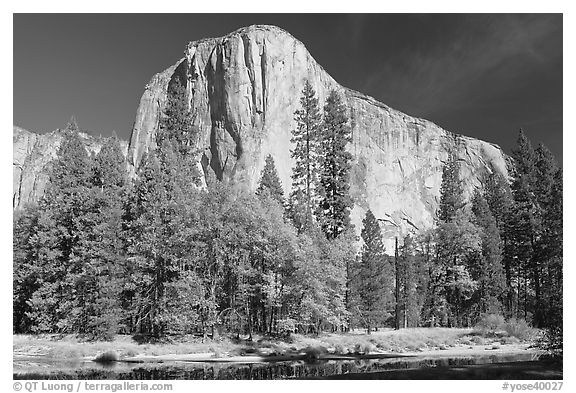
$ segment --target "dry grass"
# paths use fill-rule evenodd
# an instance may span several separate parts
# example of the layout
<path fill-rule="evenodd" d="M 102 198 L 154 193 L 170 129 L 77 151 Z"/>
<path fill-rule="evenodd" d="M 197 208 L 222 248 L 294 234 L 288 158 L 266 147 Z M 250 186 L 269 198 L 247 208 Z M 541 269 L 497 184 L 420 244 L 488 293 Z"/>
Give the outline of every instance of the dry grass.
<path fill-rule="evenodd" d="M 396 331 L 391 329 L 381 330 L 368 335 L 363 332 L 321 334 L 317 336 L 307 336 L 294 334 L 288 342 L 255 336 L 253 342 L 237 342 L 224 337 L 214 341 L 208 339 L 203 342 L 200 338 L 190 337 L 180 341 L 170 343 L 138 344 L 129 336 L 118 336 L 111 342 L 84 342 L 72 336 L 59 337 L 52 335 L 14 335 L 13 340 L 13 354 L 42 355 L 57 359 L 75 359 L 86 358 L 93 359 L 106 353 L 115 353 L 120 359 L 136 356 L 155 356 L 173 354 L 186 354 L 209 353 L 216 357 L 222 357 L 255 353 L 266 355 L 278 355 L 316 349 L 339 354 L 396 353 L 446 349 L 458 346 L 505 344 L 519 342 L 516 338 L 489 337 L 481 336 L 471 329 L 455 328 L 410 328 Z"/>
<path fill-rule="evenodd" d="M 369 335 L 365 334 L 325 334 L 317 337 L 301 336 L 296 335 L 294 339 L 295 343 L 304 346 L 323 346 L 342 354 L 351 353 L 386 352 L 394 352 L 398 353 L 454 346 L 458 344 L 460 339 L 470 333 L 470 329 L 424 328 L 412 328 L 395 331 L 391 329 L 375 332 Z"/>
<path fill-rule="evenodd" d="M 115 352 L 120 358 L 124 358 L 139 355 L 153 356 L 171 354 L 208 353 L 224 354 L 229 351 L 236 349 L 241 346 L 226 339 L 218 341 L 207 340 L 203 342 L 199 339 L 189 339 L 184 342 L 156 344 L 138 344 L 129 336 L 117 336 L 113 341 L 99 342 L 87 342 L 79 340 L 71 335 L 62 337 L 53 335 L 13 335 L 13 353 L 20 354 L 40 355 L 56 359 L 75 359 L 88 358 L 93 359 L 107 352 Z"/>

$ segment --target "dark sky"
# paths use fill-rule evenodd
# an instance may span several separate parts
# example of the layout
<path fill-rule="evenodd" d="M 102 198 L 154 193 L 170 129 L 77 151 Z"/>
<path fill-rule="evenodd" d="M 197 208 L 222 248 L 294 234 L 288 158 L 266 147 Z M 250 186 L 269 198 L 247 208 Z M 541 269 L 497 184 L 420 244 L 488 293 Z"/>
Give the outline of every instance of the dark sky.
<path fill-rule="evenodd" d="M 141 94 L 151 77 L 176 62 L 182 56 L 186 42 L 202 38 L 222 36 L 240 27 L 252 24 L 271 24 L 282 27 L 304 43 L 313 56 L 340 84 L 367 94 L 405 113 L 430 120 L 448 130 L 500 144 L 508 153 L 515 142 L 518 130 L 522 127 L 534 143 L 543 142 L 562 161 L 562 22 L 562 14 L 483 15 L 352 14 L 202 14 L 14 14 L 14 124 L 36 132 L 46 132 L 64 126 L 73 113 L 81 127 L 93 134 L 110 135 L 114 129 L 121 138 L 128 140 Z"/>

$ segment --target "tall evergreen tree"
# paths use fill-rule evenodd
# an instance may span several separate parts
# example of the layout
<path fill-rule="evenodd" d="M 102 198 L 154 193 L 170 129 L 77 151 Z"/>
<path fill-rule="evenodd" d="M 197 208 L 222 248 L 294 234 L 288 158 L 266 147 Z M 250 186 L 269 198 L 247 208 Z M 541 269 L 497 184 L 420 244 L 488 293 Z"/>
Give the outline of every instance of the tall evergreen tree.
<path fill-rule="evenodd" d="M 477 295 L 474 300 L 477 304 L 477 308 L 480 314 L 490 313 L 491 314 L 502 314 L 502 300 L 506 285 L 504 270 L 502 264 L 502 246 L 499 231 L 495 220 L 484 197 L 481 193 L 477 192 L 474 196 L 473 201 L 474 222 L 482 230 L 481 235 L 481 252 L 478 252 L 476 257 L 477 263 L 473 272 L 472 276 L 478 283 L 478 288 Z"/>
<path fill-rule="evenodd" d="M 190 246 L 189 241 L 184 241 L 190 214 L 195 215 L 199 208 L 197 191 L 194 184 L 195 174 L 194 163 L 173 140 L 165 140 L 158 149 L 145 158 L 137 173 L 137 179 L 128 204 L 125 220 L 130 239 L 127 249 L 129 259 L 133 265 L 131 269 L 134 306 L 130 317 L 137 332 L 155 337 L 160 337 L 169 333 L 175 322 L 173 317 L 176 311 L 184 321 L 196 319 L 196 310 L 191 307 L 185 307 L 182 302 L 176 299 L 184 299 L 179 295 L 172 301 L 167 296 L 179 290 L 187 291 L 190 300 L 203 298 L 203 293 L 192 296 L 198 289 L 196 276 L 190 274 L 194 269 L 196 256 Z"/>
<path fill-rule="evenodd" d="M 547 260 L 543 296 L 543 303 L 547 306 L 544 311 L 544 324 L 550 332 L 551 339 L 558 345 L 562 345 L 563 339 L 563 183 L 562 168 L 559 168 L 555 173 L 550 196 L 550 202 L 547 206 L 546 212 L 543 224 L 544 228 L 544 241 L 546 245 L 546 254 L 549 259 Z"/>
<path fill-rule="evenodd" d="M 425 300 L 427 283 L 427 272 L 425 268 L 423 255 L 419 254 L 415 240 L 412 236 L 408 235 L 403 238 L 403 244 L 399 247 L 398 252 L 396 268 L 397 284 L 397 325 L 398 328 L 416 327 L 420 325 L 420 314 Z"/>
<path fill-rule="evenodd" d="M 349 124 L 345 106 L 336 90 L 332 90 L 326 101 L 324 108 L 324 116 L 321 129 L 322 137 L 320 146 L 321 164 L 320 182 L 321 186 L 321 199 L 318 208 L 318 217 L 323 231 L 327 238 L 336 238 L 350 225 L 350 213 L 353 203 L 349 193 L 350 185 L 350 176 L 352 156 L 346 149 L 346 145 L 352 141 L 351 128 Z"/>
<path fill-rule="evenodd" d="M 363 227 L 361 233 L 363 244 L 358 272 L 358 281 L 357 285 L 360 302 L 360 310 L 364 324 L 369 335 L 372 328 L 377 327 L 379 323 L 382 323 L 387 315 L 387 306 L 390 299 L 392 285 L 390 281 L 390 276 L 391 269 L 385 253 L 381 231 L 378 222 L 372 212 L 368 210 L 363 221 Z"/>
<path fill-rule="evenodd" d="M 539 285 L 538 271 L 539 272 L 538 262 L 534 260 L 534 249 L 536 222 L 536 202 L 534 197 L 535 169 L 535 153 L 526 135 L 520 130 L 516 147 L 513 151 L 514 167 L 514 176 L 511 187 L 514 200 L 514 205 L 511 213 L 510 226 L 510 240 L 517 260 L 518 276 L 517 284 L 518 300 L 518 317 L 527 319 L 528 313 L 531 309 L 530 283 Z M 535 287 L 537 293 L 540 287 Z"/>
<path fill-rule="evenodd" d="M 29 301 L 33 294 L 38 288 L 42 280 L 40 262 L 43 257 L 40 253 L 42 246 L 34 239 L 38 236 L 41 216 L 41 212 L 36 205 L 27 205 L 23 210 L 15 212 L 13 222 L 13 333 L 30 333 L 32 326 L 29 315 L 31 310 Z M 44 247 L 51 247 L 51 242 L 45 242 Z M 49 250 L 44 248 L 45 252 Z"/>
<path fill-rule="evenodd" d="M 258 195 L 264 195 L 268 196 L 272 198 L 282 205 L 284 204 L 284 194 L 280 180 L 275 166 L 273 157 L 271 155 L 268 155 L 265 162 L 265 166 L 262 172 L 261 178 L 256 193 Z"/>
<path fill-rule="evenodd" d="M 557 174 L 559 170 L 557 162 L 551 152 L 541 143 L 535 151 L 535 180 L 534 195 L 537 203 L 535 209 L 535 234 L 533 262 L 533 280 L 540 279 L 533 284 L 538 291 L 535 299 L 534 322 L 536 326 L 542 327 L 550 325 L 553 318 L 549 310 L 554 302 L 554 293 L 559 290 L 555 284 L 557 280 L 554 266 L 562 255 L 555 235 L 562 226 L 562 217 L 561 212 L 555 205 L 562 205 L 562 195 L 558 191 Z"/>
<path fill-rule="evenodd" d="M 502 248 L 502 261 L 506 281 L 504 305 L 505 316 L 509 318 L 516 315 L 517 295 L 514 288 L 514 284 L 517 280 L 516 274 L 518 270 L 514 250 L 513 243 L 511 239 L 513 237 L 512 230 L 513 230 L 511 216 L 513 212 L 513 199 L 510 184 L 502 174 L 493 168 L 483 179 L 484 196 L 489 207 L 491 213 L 494 218 L 499 231 Z"/>
<path fill-rule="evenodd" d="M 169 84 L 166 107 L 160 121 L 160 126 L 156 136 L 156 141 L 158 145 L 162 145 L 168 140 L 181 156 L 187 156 L 194 153 L 195 146 L 197 142 L 198 134 L 198 130 L 193 124 L 194 118 L 189 106 L 189 101 L 185 85 L 182 84 L 179 77 Z"/>
<path fill-rule="evenodd" d="M 442 179 L 440 191 L 440 200 L 438 216 L 439 220 L 445 223 L 452 221 L 458 210 L 464 206 L 462 188 L 459 176 L 459 165 L 454 155 L 450 154 L 448 161 L 443 165 Z"/>
<path fill-rule="evenodd" d="M 306 79 L 300 100 L 300 108 L 295 113 L 296 128 L 292 132 L 291 142 L 295 145 L 290 155 L 295 161 L 292 177 L 292 186 L 290 195 L 289 206 L 290 214 L 297 229 L 301 232 L 312 228 L 314 220 L 313 216 L 318 200 L 317 180 L 319 131 L 321 120 L 321 116 L 315 92 L 310 82 Z"/>
<path fill-rule="evenodd" d="M 441 284 L 448 308 L 448 325 L 452 327 L 459 326 L 470 326 L 471 321 L 468 307 L 470 299 L 477 287 L 477 283 L 471 276 L 469 263 L 470 257 L 479 251 L 481 246 L 478 227 L 471 222 L 470 213 L 465 209 L 460 209 L 452 218 L 450 222 L 441 223 L 436 229 L 436 262 L 440 268 L 439 280 Z"/>
<path fill-rule="evenodd" d="M 87 205 L 85 214 L 79 218 L 85 228 L 81 243 L 85 251 L 81 285 L 77 291 L 84 294 L 84 312 L 86 316 L 86 334 L 96 338 L 111 338 L 119 329 L 123 313 L 119 299 L 124 282 L 124 265 L 125 261 L 123 223 L 123 199 L 126 194 L 127 181 L 126 170 L 126 163 L 117 138 L 109 138 L 94 158 L 92 168 L 92 176 L 90 193 L 91 197 Z"/>
<path fill-rule="evenodd" d="M 82 239 L 86 232 L 86 228 L 80 218 L 85 215 L 90 197 L 90 159 L 75 129 L 68 128 L 64 134 L 64 138 L 58 150 L 58 159 L 54 162 L 50 179 L 50 185 L 40 205 L 43 215 L 41 222 L 48 225 L 41 225 L 37 234 L 38 238 L 51 239 L 51 251 L 41 251 L 42 255 L 50 258 L 43 258 L 41 283 L 30 300 L 31 307 L 30 316 L 37 329 L 41 331 L 53 331 L 72 332 L 85 327 L 83 309 L 78 307 L 78 302 L 82 302 L 82 293 L 76 293 L 76 285 L 79 281 L 83 267 L 83 254 L 86 250 L 82 246 Z"/>

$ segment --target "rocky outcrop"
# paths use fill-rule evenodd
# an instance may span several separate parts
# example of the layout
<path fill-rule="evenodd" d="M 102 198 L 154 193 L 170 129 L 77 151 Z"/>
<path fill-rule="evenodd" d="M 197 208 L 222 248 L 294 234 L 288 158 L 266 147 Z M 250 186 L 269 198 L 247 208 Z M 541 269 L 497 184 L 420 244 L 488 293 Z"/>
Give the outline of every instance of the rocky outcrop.
<path fill-rule="evenodd" d="M 24 207 L 27 203 L 38 201 L 43 195 L 50 178 L 51 164 L 57 156 L 58 149 L 63 139 L 63 131 L 59 129 L 42 135 L 37 134 L 18 127 L 14 125 L 13 130 L 13 209 Z M 104 141 L 99 138 L 95 138 L 85 133 L 79 133 L 80 137 L 84 144 L 89 154 L 97 154 Z M 124 151 L 127 152 L 127 142 L 121 141 Z"/>
<path fill-rule="evenodd" d="M 295 123 L 293 119 L 305 79 L 310 80 L 322 104 L 332 88 L 337 90 L 347 102 L 354 138 L 349 148 L 354 157 L 351 191 L 355 202 L 353 221 L 359 229 L 365 210 L 370 208 L 381 223 L 387 238 L 432 226 L 438 205 L 442 166 L 451 151 L 455 153 L 461 162 L 461 177 L 467 197 L 479 184 L 479 177 L 490 166 L 503 173 L 507 173 L 506 157 L 497 145 L 451 133 L 430 122 L 401 113 L 367 96 L 341 86 L 314 60 L 302 43 L 282 29 L 271 26 L 249 26 L 221 38 L 200 40 L 188 44 L 183 57 L 173 66 L 154 76 L 147 86 L 140 102 L 129 147 L 129 160 L 135 168 L 146 151 L 154 146 L 154 137 L 170 83 L 178 78 L 187 86 L 195 125 L 200 130 L 199 145 L 203 150 L 202 165 L 205 172 L 212 171 L 217 177 L 251 190 L 255 189 L 267 154 L 273 155 L 286 194 L 290 191 L 292 164 L 290 136 Z"/>
<path fill-rule="evenodd" d="M 507 174 L 507 158 L 498 146 L 475 139 L 451 133 L 428 121 L 410 116 L 389 107 L 372 98 L 341 86 L 314 60 L 302 43 L 283 30 L 272 26 L 250 26 L 236 31 L 224 37 L 191 42 L 186 46 L 183 57 L 172 66 L 153 77 L 146 87 L 138 108 L 127 152 L 129 170 L 133 174 L 147 151 L 155 147 L 154 138 L 166 100 L 169 85 L 178 79 L 186 86 L 196 127 L 200 130 L 198 144 L 203 152 L 199 162 L 206 176 L 210 171 L 219 178 L 249 190 L 256 188 L 267 154 L 273 155 L 286 195 L 290 190 L 293 161 L 290 156 L 291 132 L 295 125 L 294 118 L 305 79 L 310 80 L 322 105 L 331 89 L 337 90 L 346 102 L 353 131 L 353 141 L 348 147 L 354 158 L 351 182 L 351 193 L 355 203 L 351 219 L 359 231 L 365 211 L 370 208 L 379 220 L 386 236 L 389 252 L 394 237 L 413 231 L 430 228 L 433 224 L 439 200 L 442 166 L 450 153 L 456 154 L 461 164 L 461 178 L 467 198 L 479 184 L 479 177 L 490 167 Z M 36 200 L 42 195 L 48 181 L 50 161 L 55 158 L 61 139 L 60 130 L 40 136 L 14 126 L 14 182 L 13 203 L 15 208 Z M 95 153 L 100 147 L 98 140 L 84 135 L 88 150 Z"/>

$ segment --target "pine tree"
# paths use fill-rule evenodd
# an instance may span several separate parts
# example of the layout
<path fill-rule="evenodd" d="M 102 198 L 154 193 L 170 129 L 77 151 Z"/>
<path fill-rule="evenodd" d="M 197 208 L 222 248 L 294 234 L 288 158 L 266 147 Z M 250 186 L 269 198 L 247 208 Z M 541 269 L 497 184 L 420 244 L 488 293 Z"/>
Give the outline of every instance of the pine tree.
<path fill-rule="evenodd" d="M 311 229 L 314 221 L 313 217 L 318 201 L 318 188 L 317 172 L 319 168 L 318 163 L 318 148 L 321 116 L 315 91 L 307 79 L 304 86 L 300 100 L 300 109 L 295 112 L 296 128 L 292 130 L 292 137 L 291 141 L 294 145 L 294 150 L 291 151 L 291 156 L 295 161 L 292 177 L 292 185 L 289 202 L 289 209 L 291 217 L 298 231 L 302 232 Z"/>
<path fill-rule="evenodd" d="M 160 126 L 156 136 L 156 141 L 159 146 L 169 141 L 181 156 L 187 156 L 194 153 L 194 149 L 197 142 L 198 134 L 198 130 L 193 125 L 193 115 L 189 107 L 189 103 L 186 88 L 180 81 L 177 77 L 169 86 L 168 90 L 166 107 L 160 122 Z"/>
<path fill-rule="evenodd" d="M 31 333 L 32 323 L 29 316 L 31 310 L 29 301 L 33 294 L 39 288 L 41 277 L 41 266 L 39 262 L 41 256 L 39 252 L 39 245 L 35 239 L 38 235 L 41 216 L 41 212 L 37 206 L 29 204 L 21 211 L 16 211 L 14 215 L 13 226 L 13 333 Z"/>
<path fill-rule="evenodd" d="M 137 173 L 137 179 L 131 194 L 124 220 L 128 231 L 128 257 L 132 264 L 131 271 L 131 286 L 134 306 L 130 315 L 134 328 L 138 333 L 154 337 L 161 337 L 183 326 L 180 322 L 175 325 L 174 314 L 188 321 L 200 318 L 199 310 L 188 307 L 185 313 L 179 295 L 172 302 L 167 295 L 174 296 L 174 291 L 182 290 L 189 294 L 191 299 L 204 299 L 204 292 L 191 296 L 190 291 L 195 293 L 201 288 L 196 285 L 196 276 L 188 272 L 196 269 L 198 255 L 194 247 L 194 240 L 189 239 L 188 231 L 193 231 L 189 221 L 194 222 L 200 208 L 198 192 L 194 185 L 194 166 L 192 160 L 182 154 L 180 147 L 168 139 L 155 151 L 145 158 Z"/>
<path fill-rule="evenodd" d="M 544 222 L 544 241 L 546 245 L 547 255 L 549 259 L 547 260 L 543 296 L 543 303 L 547 305 L 544 310 L 544 324 L 548 331 L 547 338 L 549 342 L 548 344 L 551 349 L 562 352 L 563 338 L 563 184 L 562 167 L 555 172 L 550 198 L 550 203 L 547 207 Z"/>
<path fill-rule="evenodd" d="M 502 261 L 506 281 L 504 305 L 505 316 L 509 318 L 516 315 L 515 306 L 517 302 L 513 283 L 517 280 L 516 273 L 518 271 L 514 251 L 512 239 L 512 216 L 513 200 L 511 188 L 509 183 L 502 174 L 491 168 L 491 170 L 483 179 L 484 196 L 489 207 L 491 213 L 494 218 L 499 231 L 502 248 Z"/>
<path fill-rule="evenodd" d="M 470 325 L 470 318 L 466 307 L 477 286 L 470 273 L 469 258 L 481 249 L 481 244 L 478 227 L 472 223 L 469 211 L 461 209 L 452 217 L 450 222 L 441 223 L 436 229 L 436 254 L 436 262 L 439 266 L 441 284 L 448 308 L 448 323 L 450 327 Z"/>
<path fill-rule="evenodd" d="M 448 160 L 443 166 L 442 179 L 440 191 L 440 202 L 438 216 L 439 220 L 446 223 L 453 220 L 458 210 L 462 208 L 464 204 L 462 198 L 462 189 L 459 177 L 459 167 L 456 158 L 451 154 Z"/>
<path fill-rule="evenodd" d="M 501 314 L 502 310 L 502 299 L 506 289 L 506 284 L 503 266 L 502 265 L 502 246 L 498 228 L 495 220 L 483 195 L 478 192 L 474 195 L 473 202 L 474 222 L 478 227 L 482 229 L 481 238 L 482 249 L 477 255 L 478 262 L 475 271 L 472 276 L 478 283 L 478 288 L 477 297 L 474 299 L 477 303 L 478 309 L 481 314 Z"/>
<path fill-rule="evenodd" d="M 321 187 L 321 198 L 318 210 L 318 217 L 323 231 L 328 239 L 337 238 L 350 224 L 350 213 L 353 203 L 349 193 L 350 185 L 350 176 L 352 156 L 346 149 L 346 145 L 352 141 L 351 128 L 348 123 L 348 118 L 346 114 L 346 108 L 339 94 L 333 89 L 327 99 L 324 109 L 324 118 L 321 129 L 322 140 L 320 145 L 321 167 L 320 181 Z"/>
<path fill-rule="evenodd" d="M 379 323 L 383 322 L 387 313 L 386 307 L 390 297 L 390 293 L 392 286 L 389 282 L 390 272 L 383 244 L 381 230 L 377 221 L 372 212 L 368 210 L 363 221 L 363 226 L 361 234 L 363 244 L 358 275 L 358 294 L 360 301 L 360 311 L 368 334 L 370 334 L 372 328 L 377 327 Z"/>
<path fill-rule="evenodd" d="M 562 195 L 558 191 L 562 185 L 557 183 L 559 167 L 552 153 L 541 143 L 535 151 L 535 180 L 534 195 L 537 203 L 535 214 L 535 227 L 534 256 L 533 266 L 534 272 L 533 279 L 539 278 L 539 282 L 535 285 L 539 292 L 535 299 L 534 324 L 540 327 L 544 327 L 553 324 L 554 316 L 550 311 L 554 303 L 555 294 L 559 290 L 555 285 L 558 280 L 557 275 L 558 271 L 555 267 L 562 257 L 561 248 L 557 244 L 563 240 L 554 235 L 562 230 L 562 214 L 557 205 L 562 206 Z"/>
<path fill-rule="evenodd" d="M 167 180 L 166 175 L 162 172 L 161 165 L 153 151 L 150 155 L 146 156 L 137 174 L 138 178 L 135 184 L 132 196 L 128 209 L 129 220 L 128 224 L 131 240 L 128 250 L 129 259 L 134 265 L 134 273 L 132 277 L 135 293 L 132 312 L 135 326 L 138 333 L 159 337 L 165 333 L 166 326 L 162 323 L 161 315 L 165 292 L 165 287 L 172 277 L 167 277 L 167 268 L 166 241 L 173 212 L 170 205 L 166 185 Z"/>
<path fill-rule="evenodd" d="M 266 158 L 266 161 L 256 193 L 258 195 L 268 196 L 272 198 L 282 205 L 284 204 L 284 195 L 281 182 L 280 180 L 275 166 L 273 157 L 269 154 Z"/>
<path fill-rule="evenodd" d="M 520 130 L 516 147 L 513 151 L 514 167 L 514 176 L 511 187 L 514 200 L 514 204 L 511 214 L 509 233 L 511 242 L 517 262 L 518 274 L 517 286 L 518 298 L 518 317 L 527 319 L 528 313 L 532 307 L 529 303 L 529 287 L 530 283 L 538 285 L 539 279 L 537 277 L 539 269 L 534 258 L 534 249 L 536 222 L 536 202 L 534 198 L 535 168 L 535 153 L 530 142 L 521 129 Z M 540 288 L 535 288 L 538 293 Z M 529 276 L 533 276 L 531 281 Z"/>
<path fill-rule="evenodd" d="M 123 199 L 126 194 L 127 181 L 126 170 L 126 163 L 117 138 L 108 138 L 102 148 L 94 158 L 92 168 L 91 197 L 84 215 L 79 218 L 86 228 L 81 243 L 85 250 L 82 286 L 77 289 L 84 294 L 87 319 L 86 334 L 96 338 L 111 339 L 119 329 L 123 313 L 119 299 L 124 282 L 125 265 L 123 222 Z"/>
<path fill-rule="evenodd" d="M 438 265 L 436 272 L 448 309 L 448 325 L 457 326 L 464 324 L 468 319 L 464 308 L 476 286 L 475 281 L 471 278 L 469 268 L 467 264 L 468 256 L 480 247 L 477 229 L 471 222 L 469 213 L 464 207 L 462 188 L 459 177 L 459 167 L 455 156 L 451 155 L 443 168 L 440 202 L 438 217 L 440 222 L 436 230 L 437 242 L 436 261 Z"/>
<path fill-rule="evenodd" d="M 396 269 L 397 281 L 397 328 L 415 327 L 419 326 L 420 320 L 420 315 L 425 299 L 427 283 L 427 273 L 425 269 L 423 255 L 419 255 L 416 242 L 411 235 L 406 235 L 403 240 L 403 244 L 398 248 Z"/>
<path fill-rule="evenodd" d="M 117 137 L 107 138 L 100 151 L 94 158 L 94 164 L 92 168 L 92 177 L 91 181 L 95 187 L 99 187 L 102 191 L 112 187 L 115 192 L 127 185 L 127 180 L 126 161 L 121 149 L 120 142 Z"/>
<path fill-rule="evenodd" d="M 29 314 L 32 322 L 38 331 L 82 332 L 86 320 L 82 310 L 78 306 L 78 301 L 82 301 L 82 293 L 76 293 L 76 286 L 79 281 L 83 265 L 82 255 L 86 251 L 81 245 L 86 229 L 80 218 L 85 214 L 90 198 L 90 159 L 74 127 L 69 127 L 64 134 L 64 138 L 58 150 L 58 159 L 54 162 L 50 178 L 50 185 L 40 205 L 42 213 L 41 223 L 37 233 L 38 238 L 50 239 L 49 246 L 52 250 L 38 250 L 43 257 L 35 262 L 41 265 L 41 283 L 30 300 L 31 310 Z"/>

